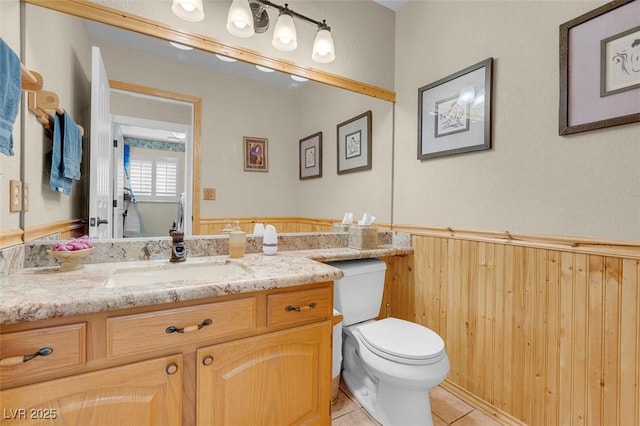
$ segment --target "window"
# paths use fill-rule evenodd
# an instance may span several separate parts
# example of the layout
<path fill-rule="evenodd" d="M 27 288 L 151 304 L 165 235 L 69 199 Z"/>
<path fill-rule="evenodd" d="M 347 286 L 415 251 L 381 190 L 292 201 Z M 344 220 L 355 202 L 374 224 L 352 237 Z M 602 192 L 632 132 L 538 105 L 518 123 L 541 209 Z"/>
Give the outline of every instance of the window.
<path fill-rule="evenodd" d="M 169 201 L 174 202 L 177 200 L 179 184 L 179 159 L 170 157 L 147 156 L 139 155 L 132 155 L 130 160 L 129 173 L 131 187 L 135 196 L 138 201 Z"/>

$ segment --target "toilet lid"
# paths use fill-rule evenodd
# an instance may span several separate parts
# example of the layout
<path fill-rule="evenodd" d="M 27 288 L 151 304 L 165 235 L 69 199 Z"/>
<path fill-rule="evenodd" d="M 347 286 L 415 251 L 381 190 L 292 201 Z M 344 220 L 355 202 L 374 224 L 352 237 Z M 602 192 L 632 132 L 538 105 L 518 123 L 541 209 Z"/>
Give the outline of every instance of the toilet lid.
<path fill-rule="evenodd" d="M 418 324 L 395 318 L 387 318 L 382 320 L 370 322 L 358 328 L 364 344 L 375 353 L 385 358 L 413 364 L 427 364 L 432 360 L 439 357 L 444 351 L 444 342 L 440 336 L 431 330 Z"/>

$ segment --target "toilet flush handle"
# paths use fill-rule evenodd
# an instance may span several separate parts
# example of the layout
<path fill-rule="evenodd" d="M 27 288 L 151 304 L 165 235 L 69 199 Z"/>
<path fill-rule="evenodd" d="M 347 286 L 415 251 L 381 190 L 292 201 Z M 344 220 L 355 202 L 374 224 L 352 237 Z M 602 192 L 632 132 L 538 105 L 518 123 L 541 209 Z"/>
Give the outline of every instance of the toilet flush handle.
<path fill-rule="evenodd" d="M 313 302 L 306 306 L 297 306 L 287 305 L 284 310 L 288 312 L 291 311 L 299 312 L 314 309 L 316 306 L 316 304 L 317 303 Z"/>

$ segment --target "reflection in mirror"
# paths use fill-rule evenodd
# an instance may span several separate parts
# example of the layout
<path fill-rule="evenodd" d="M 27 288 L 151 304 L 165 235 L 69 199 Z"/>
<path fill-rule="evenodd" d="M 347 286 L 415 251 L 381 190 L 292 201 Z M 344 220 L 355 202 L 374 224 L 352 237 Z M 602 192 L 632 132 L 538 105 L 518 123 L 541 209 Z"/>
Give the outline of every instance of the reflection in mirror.
<path fill-rule="evenodd" d="M 341 220 L 345 211 L 353 211 L 357 217 L 366 211 L 376 216 L 382 225 L 391 223 L 391 188 L 393 103 L 314 82 L 296 82 L 289 75 L 278 73 L 262 73 L 250 64 L 224 62 L 211 53 L 178 49 L 163 41 L 94 23 L 36 6 L 27 3 L 25 18 L 27 58 L 31 67 L 43 74 L 46 89 L 59 93 L 62 107 L 73 115 L 77 122 L 88 128 L 94 123 L 88 123 L 90 99 L 90 53 L 92 45 L 99 46 L 109 80 L 200 98 L 202 102 L 201 118 L 194 118 L 192 132 L 194 138 L 200 137 L 200 147 L 194 147 L 190 155 L 186 145 L 185 157 L 192 155 L 193 167 L 184 176 L 193 176 L 193 182 L 184 187 L 193 196 L 190 203 L 193 233 L 207 233 L 213 229 L 209 224 L 231 218 L 245 218 L 275 222 L 279 218 L 299 217 L 312 219 Z M 51 140 L 30 115 L 25 126 L 25 154 L 29 168 L 26 181 L 31 182 L 31 208 L 24 216 L 28 240 L 46 234 L 43 230 L 56 223 L 68 223 L 87 217 L 89 171 L 86 151 L 83 156 L 82 179 L 74 183 L 72 195 L 67 196 L 49 191 L 46 155 L 51 148 Z M 337 176 L 336 125 L 372 110 L 373 157 L 371 170 Z M 323 173 L 320 179 L 299 180 L 299 141 L 318 132 L 323 132 Z M 263 138 L 268 140 L 269 172 L 244 171 L 243 137 Z M 176 111 L 169 113 L 169 117 L 150 114 L 151 107 L 133 106 L 135 101 L 118 101 L 114 104 L 128 104 L 130 111 L 112 111 L 112 116 L 154 121 L 153 128 L 168 125 L 189 126 Z M 136 232 L 153 228 L 165 235 L 171 224 L 171 209 L 175 202 L 166 204 L 167 216 L 156 218 L 161 206 L 158 202 L 146 211 L 140 210 L 142 225 Z M 202 199 L 205 188 L 208 194 L 215 193 L 215 199 Z M 126 228 L 115 219 L 111 226 Z M 39 42 L 56 37 L 54 44 Z M 231 65 L 231 72 L 220 68 Z M 126 217 L 133 213 L 130 205 Z"/>

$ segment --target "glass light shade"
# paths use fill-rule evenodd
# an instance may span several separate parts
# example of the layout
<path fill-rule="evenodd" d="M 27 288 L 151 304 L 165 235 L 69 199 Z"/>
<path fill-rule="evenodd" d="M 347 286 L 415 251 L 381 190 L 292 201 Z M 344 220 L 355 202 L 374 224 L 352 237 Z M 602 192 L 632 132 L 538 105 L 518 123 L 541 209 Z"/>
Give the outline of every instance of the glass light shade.
<path fill-rule="evenodd" d="M 203 4 L 202 0 L 173 0 L 172 6 L 172 10 L 174 14 L 182 19 L 189 21 L 194 22 L 202 21 L 204 19 Z"/>
<path fill-rule="evenodd" d="M 310 79 L 307 78 L 295 75 L 291 75 L 291 77 L 294 81 L 301 82 L 306 82 Z"/>
<path fill-rule="evenodd" d="M 233 58 L 226 56 L 218 54 L 215 54 L 216 57 L 220 60 L 224 62 L 230 62 L 228 63 L 234 62 L 238 61 L 237 60 Z"/>
<path fill-rule="evenodd" d="M 315 62 L 320 63 L 328 63 L 332 62 L 335 58 L 335 53 L 333 40 L 331 34 L 329 30 L 325 28 L 322 28 L 318 30 L 313 46 L 312 58 Z"/>
<path fill-rule="evenodd" d="M 292 16 L 286 12 L 280 14 L 275 27 L 272 44 L 276 49 L 283 51 L 294 51 L 297 47 L 297 38 L 296 31 Z"/>
<path fill-rule="evenodd" d="M 258 65 L 256 65 L 256 68 L 261 71 L 266 73 L 270 73 L 276 71 L 272 69 L 264 66 Z"/>
<path fill-rule="evenodd" d="M 251 37 L 254 33 L 254 28 L 253 17 L 248 0 L 233 0 L 228 13 L 226 28 L 228 32 L 235 36 L 243 38 Z"/>
<path fill-rule="evenodd" d="M 193 50 L 193 47 L 184 45 L 179 43 L 171 42 L 169 42 L 172 46 L 178 49 L 187 51 L 192 50 Z"/>

